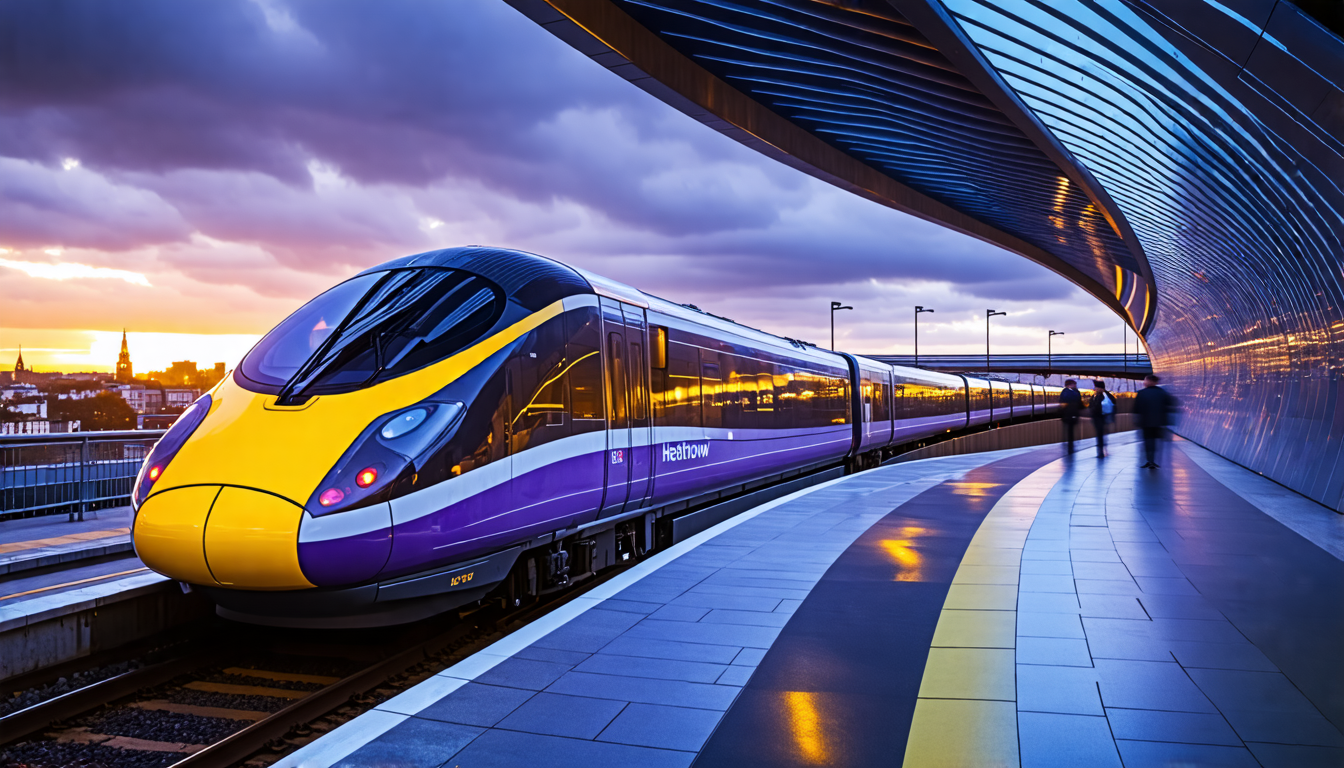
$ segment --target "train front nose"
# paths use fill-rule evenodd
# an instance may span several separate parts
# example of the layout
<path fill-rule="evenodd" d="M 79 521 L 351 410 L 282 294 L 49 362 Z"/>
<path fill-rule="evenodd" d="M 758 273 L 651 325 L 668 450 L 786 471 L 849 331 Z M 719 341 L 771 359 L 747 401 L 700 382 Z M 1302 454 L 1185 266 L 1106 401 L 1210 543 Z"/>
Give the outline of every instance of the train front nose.
<path fill-rule="evenodd" d="M 301 506 L 269 493 L 234 486 L 198 485 L 175 488 L 152 495 L 139 509 L 135 520 L 134 535 L 137 554 L 149 568 L 175 579 L 201 585 L 257 590 L 290 590 L 314 587 L 300 568 L 297 549 L 298 532 L 304 512 Z"/>

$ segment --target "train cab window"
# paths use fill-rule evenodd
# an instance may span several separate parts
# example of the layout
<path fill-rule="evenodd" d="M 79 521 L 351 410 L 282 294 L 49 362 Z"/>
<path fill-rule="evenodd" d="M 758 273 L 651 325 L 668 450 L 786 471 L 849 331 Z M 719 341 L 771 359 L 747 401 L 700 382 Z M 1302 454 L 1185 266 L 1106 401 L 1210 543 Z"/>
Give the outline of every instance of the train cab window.
<path fill-rule="evenodd" d="M 514 452 L 555 440 L 570 434 L 567 378 L 570 362 L 566 357 L 564 318 L 556 317 L 544 323 L 525 337 L 510 362 L 513 409 L 510 425 Z"/>
<path fill-rule="evenodd" d="M 271 331 L 243 361 L 239 372 L 260 391 L 278 394 L 287 400 L 352 391 L 412 372 L 445 359 L 482 338 L 504 312 L 504 293 L 490 281 L 463 270 L 429 268 L 396 270 L 359 276 L 319 296 Z"/>

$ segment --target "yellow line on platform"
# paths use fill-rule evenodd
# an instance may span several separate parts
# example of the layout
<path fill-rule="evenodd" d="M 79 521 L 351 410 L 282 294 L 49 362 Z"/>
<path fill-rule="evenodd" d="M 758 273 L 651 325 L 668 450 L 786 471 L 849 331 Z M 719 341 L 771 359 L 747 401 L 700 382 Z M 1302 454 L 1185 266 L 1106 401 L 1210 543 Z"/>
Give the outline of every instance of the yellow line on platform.
<path fill-rule="evenodd" d="M 49 586 L 8 595 L 0 597 L 0 601 L 78 585 L 96 581 L 104 580 L 150 570 L 146 567 L 140 568 L 98 576 L 61 584 Z"/>
<path fill-rule="evenodd" d="M 0 544 L 0 554 L 36 549 L 95 540 L 129 534 L 130 528 L 109 529 L 90 531 L 43 539 L 4 543 Z"/>
<path fill-rule="evenodd" d="M 967 548 L 948 591 L 925 666 L 903 762 L 904 768 L 1016 768 L 1020 767 L 1016 694 L 1016 614 L 1021 562 L 1027 534 L 1045 498 L 1062 473 L 1061 463 L 1052 461 L 1013 485 L 986 515 Z M 954 493 L 975 496 L 1000 483 L 964 483 L 955 484 Z"/>

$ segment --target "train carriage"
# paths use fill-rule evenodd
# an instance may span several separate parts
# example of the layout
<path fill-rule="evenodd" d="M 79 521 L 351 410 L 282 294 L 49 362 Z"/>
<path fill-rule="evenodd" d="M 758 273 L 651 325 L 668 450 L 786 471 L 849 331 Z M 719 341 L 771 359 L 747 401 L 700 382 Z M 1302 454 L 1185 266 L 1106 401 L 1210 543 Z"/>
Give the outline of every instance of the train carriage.
<path fill-rule="evenodd" d="M 1012 417 L 1007 384 L 891 366 L 777 337 L 532 254 L 472 246 L 405 257 L 366 271 L 315 298 L 266 335 L 229 376 L 184 413 L 149 455 L 135 484 L 133 538 L 138 555 L 154 570 L 208 591 L 224 616 L 261 623 L 309 626 L 366 626 L 408 621 L 494 596 L 506 601 L 527 599 L 648 551 L 669 535 L 671 516 L 698 503 L 845 461 L 852 470 L 877 464 L 895 444 Z"/>

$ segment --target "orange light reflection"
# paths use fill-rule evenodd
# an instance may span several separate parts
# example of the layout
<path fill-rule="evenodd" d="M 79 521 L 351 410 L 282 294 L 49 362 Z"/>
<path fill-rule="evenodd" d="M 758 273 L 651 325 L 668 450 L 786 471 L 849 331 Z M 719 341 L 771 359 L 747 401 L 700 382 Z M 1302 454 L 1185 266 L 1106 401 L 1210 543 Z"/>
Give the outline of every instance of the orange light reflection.
<path fill-rule="evenodd" d="M 970 482 L 950 482 L 946 483 L 953 488 L 954 494 L 978 497 L 988 496 L 987 490 L 994 488 L 999 487 L 1002 483 Z"/>
<path fill-rule="evenodd" d="M 915 547 L 914 540 L 927 534 L 927 529 L 920 527 L 903 527 L 896 532 L 901 538 L 882 539 L 878 543 L 897 566 L 897 571 L 892 580 L 912 582 L 923 581 L 922 567 L 923 557 Z"/>
<path fill-rule="evenodd" d="M 789 724 L 797 749 L 804 761 L 814 764 L 827 764 L 828 760 L 828 751 L 815 698 L 816 694 L 811 692 L 789 691 L 784 693 L 784 700 L 789 712 Z"/>

